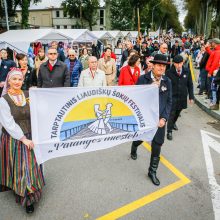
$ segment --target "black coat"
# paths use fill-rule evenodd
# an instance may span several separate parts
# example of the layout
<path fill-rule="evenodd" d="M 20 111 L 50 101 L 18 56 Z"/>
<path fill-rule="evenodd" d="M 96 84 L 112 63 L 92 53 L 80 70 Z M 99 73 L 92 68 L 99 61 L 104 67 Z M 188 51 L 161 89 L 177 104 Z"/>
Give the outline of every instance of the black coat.
<path fill-rule="evenodd" d="M 167 77 L 169 77 L 171 81 L 172 85 L 172 110 L 179 110 L 186 109 L 187 107 L 187 97 L 189 94 L 189 98 L 190 100 L 194 99 L 193 86 L 193 84 L 191 74 L 189 69 L 184 67 L 182 67 L 182 72 L 180 76 L 177 75 L 176 69 L 174 65 L 172 65 L 172 67 L 168 70 L 166 72 Z"/>
<path fill-rule="evenodd" d="M 163 118 L 167 121 L 168 120 L 172 105 L 172 87 L 171 82 L 168 77 L 164 76 L 162 76 L 162 79 L 160 84 L 159 93 L 159 117 L 160 119 Z M 163 127 L 158 129 L 153 139 L 153 141 L 160 145 L 162 145 L 164 141 L 165 131 L 165 126 Z M 139 78 L 137 82 L 137 85 L 148 85 L 153 83 L 153 81 L 151 77 L 151 72 L 148 72 L 148 73 L 141 76 Z"/>

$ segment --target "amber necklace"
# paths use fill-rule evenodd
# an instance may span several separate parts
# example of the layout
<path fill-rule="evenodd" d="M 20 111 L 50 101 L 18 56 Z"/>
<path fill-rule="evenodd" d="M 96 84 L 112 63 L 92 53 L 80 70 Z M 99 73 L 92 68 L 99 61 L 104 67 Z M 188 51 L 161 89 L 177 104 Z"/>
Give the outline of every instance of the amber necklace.
<path fill-rule="evenodd" d="M 26 103 L 24 103 L 25 99 L 24 94 L 22 91 L 23 90 L 17 90 L 9 89 L 8 92 L 9 95 L 12 100 L 16 106 L 22 106 Z"/>

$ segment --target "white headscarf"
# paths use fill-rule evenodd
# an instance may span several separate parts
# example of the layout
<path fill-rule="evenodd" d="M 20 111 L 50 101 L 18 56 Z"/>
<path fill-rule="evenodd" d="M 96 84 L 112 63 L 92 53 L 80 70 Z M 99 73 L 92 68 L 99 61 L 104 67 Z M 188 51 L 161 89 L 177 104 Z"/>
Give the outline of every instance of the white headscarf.
<path fill-rule="evenodd" d="M 5 83 L 4 87 L 3 88 L 2 94 L 1 96 L 5 95 L 6 94 L 7 94 L 9 88 L 10 88 L 9 84 L 9 80 L 15 75 L 19 75 L 22 76 L 23 79 L 23 74 L 19 68 L 11 68 L 11 69 L 8 73 Z"/>

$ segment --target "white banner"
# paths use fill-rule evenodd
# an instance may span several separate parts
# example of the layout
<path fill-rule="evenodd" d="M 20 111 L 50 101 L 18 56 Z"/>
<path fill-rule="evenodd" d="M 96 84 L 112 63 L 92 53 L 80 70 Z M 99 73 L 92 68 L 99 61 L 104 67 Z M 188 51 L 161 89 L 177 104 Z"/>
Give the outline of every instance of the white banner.
<path fill-rule="evenodd" d="M 159 92 L 157 87 L 153 85 L 146 85 L 142 86 L 131 86 L 80 88 L 62 88 L 42 89 L 34 88 L 30 90 L 30 100 L 32 131 L 32 138 L 35 144 L 35 154 L 39 164 L 53 158 L 70 155 L 105 149 L 130 141 L 137 140 L 151 141 L 156 132 L 159 119 Z"/>

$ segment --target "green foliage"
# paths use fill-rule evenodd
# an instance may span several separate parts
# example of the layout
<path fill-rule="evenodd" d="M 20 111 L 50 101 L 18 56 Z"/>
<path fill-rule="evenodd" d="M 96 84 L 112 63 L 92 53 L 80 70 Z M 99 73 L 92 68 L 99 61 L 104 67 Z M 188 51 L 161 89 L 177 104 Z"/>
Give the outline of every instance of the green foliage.
<path fill-rule="evenodd" d="M 207 16 L 207 26 L 210 22 L 212 27 L 216 28 L 219 26 L 220 22 L 220 15 L 219 17 L 220 9 L 220 4 L 219 0 L 185 0 L 185 7 L 187 11 L 188 11 L 184 21 L 184 25 L 186 29 L 192 29 L 195 33 L 200 34 L 204 34 L 204 29 L 206 18 L 206 12 L 211 9 L 211 16 Z M 213 19 L 212 14 L 216 14 L 215 15 Z M 207 11 L 207 6 L 209 7 Z M 206 35 L 209 34 L 210 33 L 206 33 Z"/>
<path fill-rule="evenodd" d="M 173 28 L 177 32 L 182 32 L 182 27 L 178 19 L 178 12 L 176 7 L 172 0 L 163 0 L 155 2 L 154 0 L 148 0 L 150 1 L 142 0 L 111 0 L 111 19 L 112 25 L 111 23 L 113 29 L 126 30 L 137 30 L 137 15 L 136 10 L 139 5 L 140 13 L 141 29 L 150 28 L 152 21 L 152 8 L 159 3 L 160 4 L 154 8 L 154 25 L 156 29 L 160 27 L 163 29 L 167 28 L 168 29 Z"/>
<path fill-rule="evenodd" d="M 20 6 L 22 10 L 22 20 L 21 22 L 22 28 L 27 28 L 28 26 L 29 8 L 31 3 L 37 3 L 42 1 L 40 0 L 6 0 L 7 2 L 8 15 L 9 17 L 13 17 L 17 14 L 16 13 L 15 11 L 18 6 Z M 0 17 L 4 17 L 5 15 L 5 13 L 3 9 L 1 3 L 0 6 Z"/>
<path fill-rule="evenodd" d="M 129 1 L 127 0 L 111 0 L 111 6 L 110 10 L 111 14 L 111 25 L 112 29 L 119 30 L 130 30 L 132 26 L 132 16 L 133 10 L 131 5 Z"/>
<path fill-rule="evenodd" d="M 91 30 L 92 30 L 92 26 L 96 24 L 97 18 L 97 9 L 99 6 L 99 0 L 66 0 L 62 2 L 62 6 L 63 6 L 65 12 L 69 12 L 68 13 L 72 19 L 72 17 L 80 18 L 81 20 L 81 25 L 83 29 L 83 26 L 82 19 L 86 20 L 88 22 L 90 29 Z"/>

